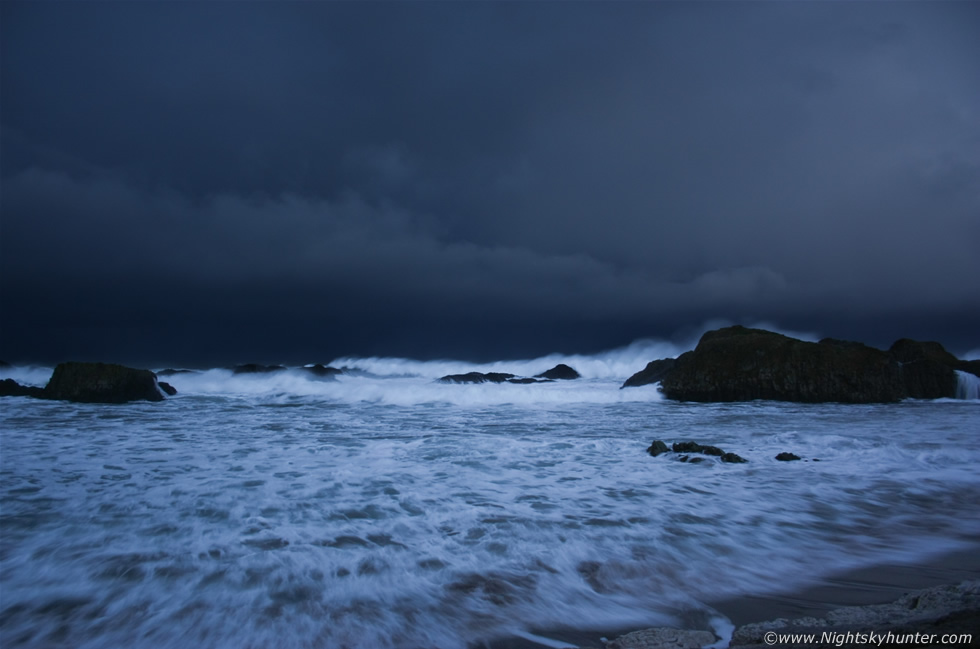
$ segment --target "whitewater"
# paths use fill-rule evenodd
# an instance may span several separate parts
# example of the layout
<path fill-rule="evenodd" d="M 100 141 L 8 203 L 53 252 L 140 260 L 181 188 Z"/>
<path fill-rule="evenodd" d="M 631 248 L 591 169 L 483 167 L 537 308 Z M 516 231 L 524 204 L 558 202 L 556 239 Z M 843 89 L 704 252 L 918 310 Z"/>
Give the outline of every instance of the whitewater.
<path fill-rule="evenodd" d="M 611 632 L 718 617 L 709 603 L 724 597 L 788 590 L 843 570 L 885 562 L 917 562 L 976 543 L 980 536 L 980 406 L 974 383 L 957 399 L 866 405 L 776 403 L 691 404 L 665 401 L 654 386 L 620 389 L 623 380 L 652 360 L 678 353 L 671 345 L 648 340 L 610 353 L 484 364 L 375 358 L 337 358 L 330 364 L 347 370 L 332 381 L 297 370 L 250 376 L 214 369 L 164 377 L 180 392 L 164 402 L 101 406 L 10 397 L 0 401 L 0 643 L 5 647 L 147 648 L 212 647 L 463 649 L 510 637 L 548 638 L 563 629 Z M 499 371 L 530 376 L 563 362 L 582 373 L 581 380 L 526 384 L 440 384 L 438 377 L 453 373 Z M 711 457 L 696 465 L 645 452 L 654 439 L 716 445 L 749 461 L 727 465 Z M 43 386 L 51 368 L 4 368 L 2 376 Z M 784 450 L 805 458 L 795 463 L 774 460 Z"/>

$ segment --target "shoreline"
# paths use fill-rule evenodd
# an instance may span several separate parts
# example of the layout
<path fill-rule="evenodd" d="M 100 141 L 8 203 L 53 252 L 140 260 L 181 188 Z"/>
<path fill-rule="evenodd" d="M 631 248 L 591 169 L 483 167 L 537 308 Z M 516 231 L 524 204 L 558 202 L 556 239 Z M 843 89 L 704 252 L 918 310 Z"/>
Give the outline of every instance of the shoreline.
<path fill-rule="evenodd" d="M 730 619 L 737 626 L 779 618 L 819 617 L 836 608 L 883 604 L 895 601 L 908 592 L 980 579 L 980 538 L 967 547 L 937 555 L 915 563 L 888 562 L 857 568 L 823 578 L 808 586 L 758 595 L 746 595 L 708 601 L 710 605 Z"/>
<path fill-rule="evenodd" d="M 726 618 L 738 629 L 743 626 L 782 618 L 822 617 L 832 610 L 852 606 L 868 606 L 892 603 L 910 592 L 941 586 L 951 586 L 968 581 L 980 580 L 980 539 L 976 539 L 968 546 L 926 558 L 918 562 L 885 562 L 837 573 L 797 588 L 777 589 L 765 594 L 742 595 L 709 600 L 705 603 Z M 519 637 L 502 638 L 482 645 L 473 645 L 473 649 L 538 649 L 549 646 L 585 649 L 604 649 L 602 638 L 611 641 L 640 628 L 601 630 L 538 630 L 535 634 L 555 643 L 551 645 Z M 707 620 L 707 614 L 698 617 Z"/>

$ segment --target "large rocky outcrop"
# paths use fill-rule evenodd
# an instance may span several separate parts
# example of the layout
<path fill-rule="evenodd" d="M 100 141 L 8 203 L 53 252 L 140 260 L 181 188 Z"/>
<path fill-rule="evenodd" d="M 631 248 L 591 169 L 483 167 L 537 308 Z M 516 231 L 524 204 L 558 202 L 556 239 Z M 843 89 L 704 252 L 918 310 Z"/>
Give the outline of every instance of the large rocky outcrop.
<path fill-rule="evenodd" d="M 764 330 L 734 326 L 705 333 L 694 350 L 676 358 L 653 361 L 623 384 L 623 388 L 660 381 L 662 391 L 668 398 L 687 401 L 718 402 L 764 399 L 800 402 L 834 402 L 857 403 L 893 402 L 908 398 L 931 399 L 956 396 L 958 379 L 955 370 L 974 372 L 973 363 L 958 360 L 938 343 L 900 339 L 886 352 L 856 342 L 826 339 L 814 344 Z"/>
<path fill-rule="evenodd" d="M 899 401 L 906 396 L 899 364 L 885 352 L 858 344 L 842 344 L 838 342 L 810 343 L 767 331 L 735 326 L 709 332 L 703 335 L 695 350 L 678 356 L 674 368 L 661 379 L 661 388 L 667 397 L 678 400 L 708 402 L 765 399 L 801 402 L 841 402 L 858 403 Z"/>
<path fill-rule="evenodd" d="M 900 364 L 902 377 L 907 396 L 913 398 L 931 399 L 954 396 L 956 390 L 957 380 L 954 369 L 959 362 L 957 358 L 945 350 L 938 342 L 922 342 L 906 339 L 900 339 L 893 344 L 888 353 Z"/>
<path fill-rule="evenodd" d="M 123 403 L 142 400 L 151 401 L 161 401 L 165 399 L 163 391 L 173 395 L 178 391 L 166 383 L 158 383 L 155 374 L 148 370 L 135 369 L 113 364 L 97 363 L 67 362 L 57 366 L 45 387 L 23 386 L 10 378 L 0 381 L 0 396 L 25 396 L 43 399 L 90 403 Z"/>
<path fill-rule="evenodd" d="M 164 397 L 157 385 L 156 375 L 148 370 L 135 369 L 113 364 L 69 362 L 59 364 L 55 369 L 50 380 L 44 389 L 43 398 L 78 402 L 97 403 L 122 403 L 141 400 L 152 401 L 162 401 Z"/>

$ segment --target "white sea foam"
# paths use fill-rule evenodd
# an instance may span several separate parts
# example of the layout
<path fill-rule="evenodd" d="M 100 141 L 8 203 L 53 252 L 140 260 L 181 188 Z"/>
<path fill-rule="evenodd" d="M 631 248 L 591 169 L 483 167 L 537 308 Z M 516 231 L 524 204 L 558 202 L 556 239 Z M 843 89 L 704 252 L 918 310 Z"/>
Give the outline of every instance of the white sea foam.
<path fill-rule="evenodd" d="M 247 647 L 464 648 L 507 635 L 558 644 L 544 629 L 576 628 L 604 631 L 675 623 L 693 609 L 724 639 L 731 629 L 702 602 L 727 595 L 790 587 L 841 569 L 888 561 L 918 561 L 969 542 L 980 534 L 980 442 L 975 433 L 976 401 L 912 401 L 889 405 L 790 404 L 786 403 L 688 404 L 662 400 L 654 386 L 620 390 L 621 382 L 652 359 L 676 355 L 684 347 L 649 341 L 593 356 L 560 356 L 482 365 L 451 361 L 420 362 L 407 359 L 339 359 L 332 364 L 359 368 L 329 381 L 300 370 L 240 375 L 221 369 L 163 377 L 180 391 L 165 402 L 105 406 L 9 398 L 0 407 L 0 474 L 2 646 L 106 648 Z M 438 383 L 441 375 L 483 370 L 533 375 L 562 362 L 579 370 L 584 379 L 524 385 Z M 652 458 L 644 450 L 653 439 L 709 443 L 746 457 L 747 464 L 681 463 L 670 455 Z M 51 370 L 6 368 L 6 374 L 24 383 L 44 385 Z M 782 450 L 804 457 L 800 463 L 774 460 Z"/>
<path fill-rule="evenodd" d="M 627 346 L 591 355 L 571 355 L 553 354 L 533 359 L 502 361 L 480 364 L 449 360 L 422 361 L 400 358 L 368 358 L 348 357 L 338 358 L 331 362 L 331 366 L 356 368 L 381 377 L 411 376 L 436 379 L 446 375 L 473 372 L 504 372 L 522 376 L 532 377 L 562 363 L 574 367 L 584 378 L 601 379 L 617 379 L 621 382 L 644 367 L 651 360 L 676 356 L 689 348 L 669 342 L 645 339 L 636 341 Z"/>
<path fill-rule="evenodd" d="M 22 385 L 40 387 L 44 387 L 47 383 L 51 376 L 53 369 L 49 367 L 37 366 L 10 366 L 6 367 L 0 367 L 0 379 L 10 378 Z"/>
<path fill-rule="evenodd" d="M 953 401 L 860 406 L 765 403 L 686 404 L 650 399 L 619 402 L 618 380 L 592 379 L 536 385 L 443 385 L 426 378 L 341 377 L 337 382 L 308 380 L 297 374 L 241 375 L 215 371 L 169 377 L 183 392 L 166 402 L 106 406 L 8 399 L 0 410 L 3 549 L 3 645 L 33 647 L 244 647 L 459 648 L 505 635 L 551 637 L 540 629 L 578 628 L 605 631 L 675 622 L 680 612 L 704 609 L 705 599 L 792 585 L 843 568 L 890 560 L 919 561 L 980 535 L 980 479 L 974 470 L 980 455 L 973 404 Z M 653 438 L 711 443 L 746 457 L 748 464 L 681 463 L 669 456 L 651 458 L 644 450 Z M 559 397 L 503 401 L 485 395 L 518 393 L 531 387 Z M 372 391 L 386 380 L 403 405 L 377 395 L 357 401 L 352 390 Z M 791 450 L 809 462 L 777 462 L 774 455 Z M 429 389 L 472 396 L 432 399 Z"/>
<path fill-rule="evenodd" d="M 974 400 L 980 399 L 980 378 L 973 374 L 963 371 L 957 370 L 957 389 L 956 398 Z"/>

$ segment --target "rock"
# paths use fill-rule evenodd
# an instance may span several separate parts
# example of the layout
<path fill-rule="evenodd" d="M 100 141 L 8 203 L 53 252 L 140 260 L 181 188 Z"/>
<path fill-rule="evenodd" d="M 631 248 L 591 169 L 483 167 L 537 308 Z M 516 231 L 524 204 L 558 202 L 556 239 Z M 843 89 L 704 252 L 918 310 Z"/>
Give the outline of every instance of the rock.
<path fill-rule="evenodd" d="M 180 374 L 198 373 L 193 370 L 183 369 L 179 369 L 167 368 L 155 373 L 159 376 L 170 376 Z"/>
<path fill-rule="evenodd" d="M 70 362 L 58 364 L 44 391 L 44 398 L 77 402 L 96 403 L 122 403 L 139 400 L 154 401 L 162 401 L 164 397 L 157 385 L 156 375 L 148 370 L 134 369 L 115 364 Z"/>
<path fill-rule="evenodd" d="M 580 378 L 580 374 L 576 370 L 565 364 L 559 364 L 543 373 L 536 375 L 536 378 L 540 378 L 556 380 L 572 380 Z"/>
<path fill-rule="evenodd" d="M 173 386 L 166 382 L 158 381 L 158 385 L 160 389 L 168 395 L 173 396 L 177 394 L 177 390 Z"/>
<path fill-rule="evenodd" d="M 695 442 L 688 441 L 684 442 L 677 442 L 673 443 L 672 448 L 673 452 L 684 453 L 698 453 L 702 451 L 702 446 Z"/>
<path fill-rule="evenodd" d="M 342 370 L 328 366 L 324 366 L 321 364 L 317 364 L 303 367 L 301 369 L 319 378 L 328 379 L 334 379 L 339 374 L 343 374 Z"/>
<path fill-rule="evenodd" d="M 980 360 L 971 360 L 967 361 L 959 361 L 956 366 L 955 369 L 969 373 L 974 375 L 980 377 Z"/>
<path fill-rule="evenodd" d="M 810 343 L 763 330 L 735 326 L 704 333 L 695 349 L 678 357 L 673 368 L 661 378 L 661 389 L 668 398 L 685 401 L 718 402 L 764 399 L 800 402 L 836 402 L 853 403 L 896 402 L 905 397 L 906 392 L 898 362 L 887 353 L 856 343 L 833 341 Z"/>
<path fill-rule="evenodd" d="M 439 381 L 446 383 L 483 383 L 488 382 L 497 383 L 501 383 L 513 378 L 515 378 L 515 374 L 489 372 L 491 373 L 470 372 L 465 374 L 447 375 L 440 378 Z"/>
<path fill-rule="evenodd" d="M 793 453 L 785 452 L 780 452 L 775 458 L 776 460 L 781 461 L 794 461 L 801 460 L 801 458 Z"/>
<path fill-rule="evenodd" d="M 826 632 L 838 634 L 838 638 L 845 638 L 848 632 L 906 633 L 976 632 L 976 621 L 980 619 L 980 581 L 967 581 L 957 585 L 941 586 L 908 593 L 892 603 L 840 608 L 829 611 L 825 617 L 807 617 L 792 619 L 780 619 L 744 625 L 734 631 L 731 646 L 771 646 L 766 640 L 766 634 L 773 631 L 790 634 L 814 633 L 818 636 Z M 841 643 L 833 642 L 837 646 L 868 646 L 855 642 Z"/>
<path fill-rule="evenodd" d="M 619 637 L 606 645 L 606 649 L 697 649 L 714 643 L 718 640 L 712 632 L 700 630 L 687 630 L 663 627 L 659 627 L 632 632 Z"/>
<path fill-rule="evenodd" d="M 0 396 L 25 396 L 37 398 L 44 398 L 44 389 L 40 387 L 28 386 L 19 385 L 14 379 L 7 378 L 0 380 Z"/>
<path fill-rule="evenodd" d="M 660 440 L 655 440 L 647 450 L 647 451 L 651 456 L 656 457 L 664 453 L 670 452 L 670 450 L 664 442 Z"/>
<path fill-rule="evenodd" d="M 267 373 L 271 372 L 282 371 L 286 369 L 284 366 L 278 365 L 267 366 L 253 363 L 239 365 L 233 368 L 233 374 Z"/>
<path fill-rule="evenodd" d="M 645 368 L 628 378 L 621 387 L 636 387 L 659 382 L 672 370 L 677 360 L 672 358 L 650 361 Z"/>
<path fill-rule="evenodd" d="M 689 455 L 683 455 L 678 458 L 679 462 L 690 463 L 700 463 L 705 461 L 705 458 L 698 456 L 692 457 Z"/>
<path fill-rule="evenodd" d="M 723 454 L 720 458 L 722 462 L 731 463 L 745 463 L 748 461 L 735 453 L 728 452 Z"/>
<path fill-rule="evenodd" d="M 552 379 L 523 378 L 522 378 L 512 378 L 507 380 L 507 382 L 517 384 L 527 384 L 549 382 L 553 382 Z"/>
<path fill-rule="evenodd" d="M 700 452 L 706 455 L 720 457 L 725 455 L 725 451 L 715 446 L 705 445 L 701 447 Z"/>
<path fill-rule="evenodd" d="M 887 353 L 898 362 L 907 398 L 930 399 L 949 397 L 954 397 L 956 393 L 957 379 L 954 371 L 961 362 L 936 342 L 921 342 L 908 339 L 900 339 L 893 344 Z"/>

